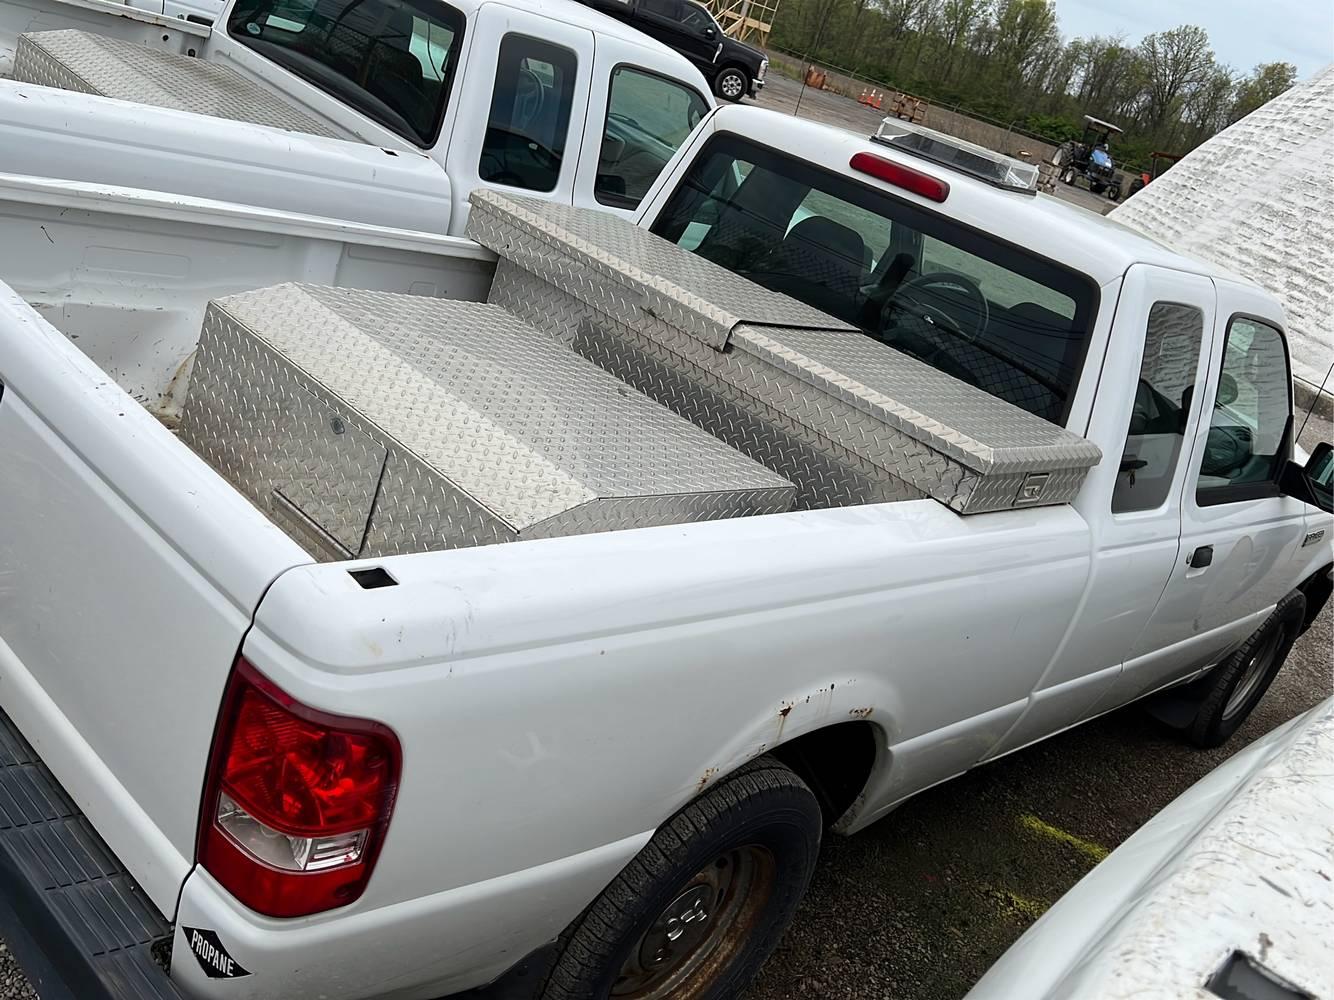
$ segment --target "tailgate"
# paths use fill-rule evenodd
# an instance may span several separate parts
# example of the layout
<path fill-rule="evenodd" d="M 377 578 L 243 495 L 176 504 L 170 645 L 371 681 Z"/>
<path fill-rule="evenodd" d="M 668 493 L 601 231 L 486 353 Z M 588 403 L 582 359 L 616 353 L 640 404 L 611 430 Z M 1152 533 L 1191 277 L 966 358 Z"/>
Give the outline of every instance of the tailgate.
<path fill-rule="evenodd" d="M 55 329 L 0 283 L 0 703 L 159 909 L 170 916 L 193 857 L 199 796 L 220 694 L 250 618 L 266 587 L 280 572 L 310 559 L 173 437 Z"/>

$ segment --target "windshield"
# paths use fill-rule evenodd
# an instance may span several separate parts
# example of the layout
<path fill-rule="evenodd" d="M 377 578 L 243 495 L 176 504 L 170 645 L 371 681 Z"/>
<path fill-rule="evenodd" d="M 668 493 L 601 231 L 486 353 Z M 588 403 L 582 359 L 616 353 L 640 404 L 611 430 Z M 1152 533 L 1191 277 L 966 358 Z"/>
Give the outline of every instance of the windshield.
<path fill-rule="evenodd" d="M 865 334 L 1050 421 L 1064 423 L 1083 361 L 1097 295 L 1096 284 L 1077 273 L 882 192 L 724 132 L 709 142 L 656 221 L 652 231 L 764 286 L 792 296 L 860 328 Z"/>
<path fill-rule="evenodd" d="M 227 26 L 229 35 L 341 100 L 417 145 L 430 145 L 436 138 L 448 99 L 463 32 L 464 15 L 446 4 L 431 0 L 237 0 Z"/>

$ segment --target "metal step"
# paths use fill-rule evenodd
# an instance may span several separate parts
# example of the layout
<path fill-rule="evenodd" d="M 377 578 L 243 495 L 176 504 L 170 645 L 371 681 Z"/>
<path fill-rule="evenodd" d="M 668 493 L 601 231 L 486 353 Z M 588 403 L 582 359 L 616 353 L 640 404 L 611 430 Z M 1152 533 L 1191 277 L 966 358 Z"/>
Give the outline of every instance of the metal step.
<path fill-rule="evenodd" d="M 153 956 L 154 948 L 167 948 L 173 929 L 108 848 L 6 714 L 0 711 L 0 933 L 42 1000 L 179 1000 L 181 995 Z"/>

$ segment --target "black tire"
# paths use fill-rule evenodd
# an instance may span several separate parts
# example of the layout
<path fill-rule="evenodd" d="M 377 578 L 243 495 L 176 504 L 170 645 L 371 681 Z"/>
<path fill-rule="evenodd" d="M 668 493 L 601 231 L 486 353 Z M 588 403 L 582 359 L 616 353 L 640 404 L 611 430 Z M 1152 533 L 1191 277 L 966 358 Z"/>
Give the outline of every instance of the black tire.
<path fill-rule="evenodd" d="M 1071 186 L 1075 185 L 1077 177 L 1075 170 L 1072 168 L 1067 168 L 1061 175 L 1061 179 L 1063 183 Z"/>
<path fill-rule="evenodd" d="M 728 1000 L 741 994 L 781 938 L 806 890 L 818 856 L 822 825 L 820 806 L 809 788 L 788 767 L 766 756 L 727 776 L 664 824 L 641 852 L 562 935 L 559 952 L 540 996 L 541 1000 L 609 1000 L 620 983 L 623 996 L 638 975 L 681 975 L 687 978 L 659 983 L 665 995 L 682 1000 Z M 673 950 L 684 940 L 689 950 L 671 956 L 670 964 L 681 969 L 641 971 L 645 949 L 657 956 L 655 927 L 680 928 L 690 920 L 664 924 L 663 919 L 700 881 L 728 868 L 719 862 L 747 851 L 764 851 L 773 863 L 766 879 L 747 882 L 746 906 L 730 911 L 723 891 L 705 907 L 716 920 L 712 928 L 704 916 L 695 935 L 706 935 L 692 945 L 685 937 L 665 946 Z M 724 926 L 730 912 L 738 918 Z"/>
<path fill-rule="evenodd" d="M 1111 201 L 1115 202 L 1119 200 L 1121 196 L 1121 189 L 1119 184 L 1112 184 L 1107 190 L 1107 196 Z"/>
<path fill-rule="evenodd" d="M 734 103 L 739 102 L 749 93 L 751 85 L 750 77 L 745 71 L 737 67 L 733 66 L 724 68 L 714 80 L 714 88 L 717 96 Z"/>
<path fill-rule="evenodd" d="M 1213 748 L 1222 745 L 1237 731 L 1264 695 L 1282 666 L 1305 621 L 1305 597 L 1299 592 L 1294 592 L 1283 599 L 1262 626 L 1238 649 L 1204 678 L 1205 686 L 1194 717 L 1185 730 L 1188 739 L 1199 748 Z"/>

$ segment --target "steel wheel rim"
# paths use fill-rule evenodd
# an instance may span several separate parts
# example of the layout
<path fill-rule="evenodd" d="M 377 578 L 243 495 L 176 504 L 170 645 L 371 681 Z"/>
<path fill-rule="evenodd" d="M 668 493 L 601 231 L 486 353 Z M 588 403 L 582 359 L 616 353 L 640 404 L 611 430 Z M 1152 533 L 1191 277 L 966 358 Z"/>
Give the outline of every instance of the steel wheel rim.
<path fill-rule="evenodd" d="M 773 853 L 760 845 L 750 845 L 719 854 L 678 891 L 637 942 L 623 965 L 609 995 L 613 1000 L 684 1000 L 701 994 L 712 984 L 718 971 L 726 967 L 742 950 L 773 889 L 777 867 Z"/>
<path fill-rule="evenodd" d="M 1248 664 L 1242 678 L 1226 702 L 1223 713 L 1223 719 L 1228 720 L 1236 716 L 1252 695 L 1267 673 L 1282 639 L 1286 633 L 1286 629 L 1277 629 Z"/>
<path fill-rule="evenodd" d="M 725 96 L 732 98 L 739 97 L 742 91 L 742 83 L 739 75 L 733 73 L 729 73 L 724 75 L 720 85 L 720 88 Z"/>

